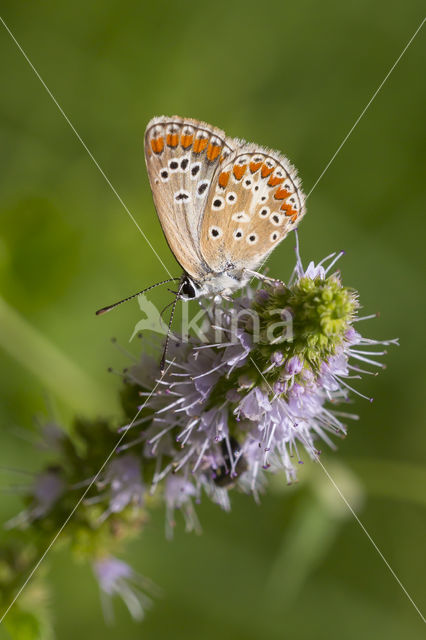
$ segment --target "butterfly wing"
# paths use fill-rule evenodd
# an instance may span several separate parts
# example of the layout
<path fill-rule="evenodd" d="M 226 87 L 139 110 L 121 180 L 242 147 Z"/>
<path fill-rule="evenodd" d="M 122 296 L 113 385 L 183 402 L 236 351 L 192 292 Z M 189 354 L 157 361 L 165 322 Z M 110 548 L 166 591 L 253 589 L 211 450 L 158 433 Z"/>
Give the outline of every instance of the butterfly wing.
<path fill-rule="evenodd" d="M 174 117 L 156 117 L 149 122 L 145 134 L 145 158 L 154 201 L 163 231 L 170 247 L 177 260 L 185 271 L 198 281 L 210 271 L 200 252 L 199 243 L 202 218 L 214 175 L 218 168 L 231 154 L 233 150 L 223 131 L 199 121 Z"/>
<path fill-rule="evenodd" d="M 223 162 L 214 180 L 207 200 L 201 228 L 200 245 L 202 255 L 210 270 L 218 273 L 233 269 L 255 269 L 280 242 L 286 237 L 287 233 L 296 227 L 305 213 L 303 192 L 295 169 L 287 159 L 278 152 L 272 151 L 250 144 L 242 144 L 227 161 Z"/>

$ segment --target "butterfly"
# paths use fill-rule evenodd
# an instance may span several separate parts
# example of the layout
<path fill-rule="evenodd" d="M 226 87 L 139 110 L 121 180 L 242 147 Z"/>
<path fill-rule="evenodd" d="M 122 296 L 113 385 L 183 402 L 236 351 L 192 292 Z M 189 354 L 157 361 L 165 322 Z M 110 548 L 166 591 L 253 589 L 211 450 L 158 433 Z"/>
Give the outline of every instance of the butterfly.
<path fill-rule="evenodd" d="M 297 227 L 305 212 L 305 199 L 296 170 L 285 156 L 280 153 L 240 139 L 230 138 L 221 130 L 204 122 L 189 118 L 160 116 L 153 118 L 147 125 L 144 141 L 145 159 L 154 202 L 165 237 L 171 250 L 184 272 L 182 277 L 163 281 L 95 312 L 101 314 L 157 286 L 174 280 L 179 282 L 171 313 L 170 328 L 177 299 L 188 300 L 204 296 L 228 296 L 246 284 L 252 276 L 265 277 L 255 271 L 289 232 Z"/>
<path fill-rule="evenodd" d="M 181 299 L 228 294 L 242 287 L 250 278 L 255 270 L 292 229 L 296 228 L 305 212 L 303 191 L 295 169 L 282 154 L 242 140 L 229 138 L 222 130 L 200 121 L 187 118 L 165 116 L 153 118 L 148 124 L 145 134 L 145 159 L 154 202 L 164 234 L 171 250 L 184 271 L 180 294 Z"/>

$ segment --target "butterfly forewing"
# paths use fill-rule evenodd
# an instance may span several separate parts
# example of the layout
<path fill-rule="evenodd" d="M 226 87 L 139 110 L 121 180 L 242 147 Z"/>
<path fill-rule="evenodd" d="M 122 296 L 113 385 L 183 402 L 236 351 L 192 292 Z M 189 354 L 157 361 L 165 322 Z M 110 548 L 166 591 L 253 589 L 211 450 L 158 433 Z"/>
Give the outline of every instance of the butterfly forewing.
<path fill-rule="evenodd" d="M 145 132 L 145 156 L 150 183 L 157 212 L 167 241 L 176 258 L 186 272 L 198 281 L 211 271 L 203 259 L 200 249 L 200 237 L 203 215 L 214 176 L 221 164 L 225 163 L 233 150 L 223 131 L 199 121 L 177 117 L 157 117 L 150 121 Z"/>
<path fill-rule="evenodd" d="M 211 270 L 217 273 L 232 269 L 253 269 L 286 237 L 287 233 L 296 227 L 304 214 L 304 197 L 294 168 L 287 159 L 277 152 L 271 151 L 249 144 L 242 144 L 228 160 L 223 162 L 215 177 L 208 196 L 201 226 L 200 247 L 203 258 Z"/>

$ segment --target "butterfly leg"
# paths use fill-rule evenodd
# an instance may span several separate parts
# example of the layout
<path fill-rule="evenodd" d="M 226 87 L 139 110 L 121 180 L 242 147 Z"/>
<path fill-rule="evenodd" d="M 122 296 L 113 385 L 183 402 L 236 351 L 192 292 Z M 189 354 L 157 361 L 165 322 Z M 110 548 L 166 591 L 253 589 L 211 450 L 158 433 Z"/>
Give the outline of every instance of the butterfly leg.
<path fill-rule="evenodd" d="M 253 271 L 249 269 L 245 268 L 244 270 L 243 268 L 243 275 L 247 274 L 250 278 L 254 277 L 257 278 L 262 281 L 267 282 L 274 285 L 282 285 L 284 284 L 281 280 L 268 277 L 263 274 Z"/>

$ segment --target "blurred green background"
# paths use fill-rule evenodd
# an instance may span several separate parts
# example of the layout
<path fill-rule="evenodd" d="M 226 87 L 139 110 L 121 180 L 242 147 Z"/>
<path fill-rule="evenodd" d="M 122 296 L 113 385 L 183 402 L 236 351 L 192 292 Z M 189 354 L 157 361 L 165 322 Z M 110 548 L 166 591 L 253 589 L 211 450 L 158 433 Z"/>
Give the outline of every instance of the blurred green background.
<path fill-rule="evenodd" d="M 152 2 L 134 1 L 4 2 L 0 13 L 169 269 L 179 275 L 156 218 L 144 166 L 142 138 L 146 122 L 156 114 L 177 114 L 198 118 L 224 128 L 227 133 L 284 151 L 298 168 L 308 192 L 423 18 L 422 3 L 279 1 Z M 111 335 L 125 345 L 139 316 L 137 302 L 99 319 L 93 310 L 166 277 L 162 267 L 4 28 L 0 26 L 0 309 L 1 433 L 0 464 L 37 471 L 42 457 L 25 439 L 33 433 L 33 415 L 51 413 L 67 425 L 73 413 L 116 415 L 119 380 L 107 373 L 107 366 L 123 367 L 127 360 L 111 346 Z M 288 488 L 278 479 L 259 507 L 247 496 L 234 494 L 231 515 L 205 501 L 197 510 L 205 532 L 200 537 L 184 533 L 182 522 L 171 544 L 164 539 L 164 512 L 156 511 L 141 538 L 132 543 L 127 556 L 133 566 L 162 586 L 165 593 L 141 624 L 133 623 L 121 603 L 116 603 L 116 626 L 105 627 L 95 582 L 86 566 L 76 566 L 64 548 L 50 554 L 48 575 L 53 586 L 51 605 L 59 638 L 193 638 L 219 639 L 291 638 L 424 638 L 421 619 L 321 470 L 312 464 L 301 469 L 299 486 Z M 358 288 L 366 313 L 380 311 L 380 319 L 361 325 L 370 337 L 401 338 L 401 347 L 388 350 L 387 370 L 357 387 L 376 398 L 372 405 L 358 398 L 354 407 L 361 417 L 336 453 L 325 452 L 322 460 L 357 509 L 365 526 L 417 604 L 424 606 L 425 457 L 424 288 L 424 84 L 421 66 L 426 36 L 421 31 L 310 197 L 300 236 L 303 259 L 318 259 L 341 247 L 347 252 L 341 263 L 345 284 Z M 281 244 L 269 261 L 272 274 L 286 278 L 294 262 L 293 239 Z M 19 497 L 8 491 L 9 476 L 1 471 L 1 522 L 20 509 Z M 167 291 L 156 290 L 151 299 L 160 305 L 170 300 Z"/>

